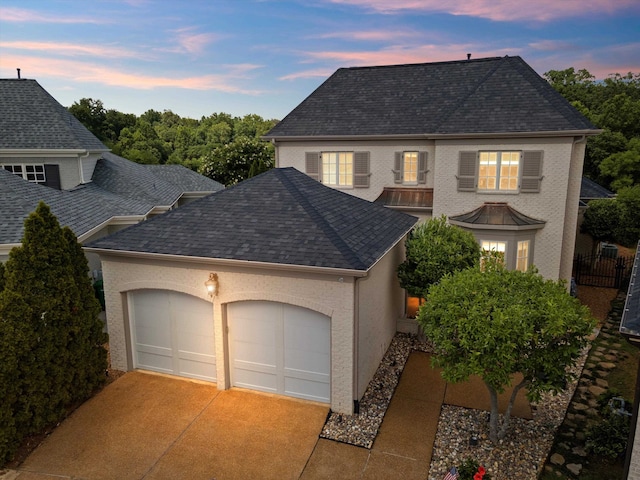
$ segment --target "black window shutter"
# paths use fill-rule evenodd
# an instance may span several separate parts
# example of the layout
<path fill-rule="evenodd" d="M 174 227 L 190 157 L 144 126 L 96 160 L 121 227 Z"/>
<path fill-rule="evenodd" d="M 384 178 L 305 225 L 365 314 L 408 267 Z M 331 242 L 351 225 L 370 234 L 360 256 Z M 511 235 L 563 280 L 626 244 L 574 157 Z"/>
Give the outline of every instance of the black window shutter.
<path fill-rule="evenodd" d="M 522 193 L 537 193 L 540 191 L 542 176 L 542 167 L 543 151 L 524 151 L 522 158 L 522 171 L 520 191 Z"/>
<path fill-rule="evenodd" d="M 403 152 L 395 152 L 394 165 L 393 174 L 394 172 L 394 183 L 398 184 L 402 183 L 403 179 Z"/>
<path fill-rule="evenodd" d="M 428 152 L 424 151 L 420 151 L 418 155 L 418 184 L 426 184 L 427 176 L 427 166 Z"/>
<path fill-rule="evenodd" d="M 457 180 L 457 187 L 458 191 L 476 191 L 477 151 L 461 151 L 459 155 L 459 160 Z"/>
<path fill-rule="evenodd" d="M 305 152 L 305 170 L 306 174 L 317 181 L 321 181 L 322 175 L 321 153 L 317 152 Z"/>
<path fill-rule="evenodd" d="M 354 177 L 353 184 L 354 188 L 368 188 L 370 185 L 370 152 L 354 152 Z"/>
<path fill-rule="evenodd" d="M 59 165 L 55 164 L 45 164 L 44 167 L 45 177 L 45 181 L 44 185 L 61 191 L 61 181 L 60 176 Z"/>

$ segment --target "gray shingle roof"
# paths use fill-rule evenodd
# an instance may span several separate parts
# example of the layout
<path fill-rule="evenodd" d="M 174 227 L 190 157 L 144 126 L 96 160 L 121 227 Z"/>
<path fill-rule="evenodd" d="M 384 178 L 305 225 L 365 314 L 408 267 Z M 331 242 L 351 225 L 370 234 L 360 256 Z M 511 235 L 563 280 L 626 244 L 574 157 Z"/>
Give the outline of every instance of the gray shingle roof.
<path fill-rule="evenodd" d="M 93 175 L 93 182 L 78 186 L 71 190 L 58 190 L 29 182 L 0 168 L 0 243 L 19 243 L 22 237 L 24 220 L 36 207 L 41 200 L 48 204 L 62 225 L 70 227 L 78 237 L 114 217 L 137 216 L 145 215 L 156 206 L 171 206 L 186 191 L 171 182 L 171 177 L 179 174 L 182 170 L 171 167 L 172 174 L 164 176 L 161 172 L 165 166 L 150 169 L 110 153 L 105 152 L 98 162 Z M 188 180 L 189 192 L 210 192 L 224 189 L 222 185 L 205 177 L 198 181 Z M 187 178 L 192 176 L 186 168 L 180 167 L 185 169 Z"/>
<path fill-rule="evenodd" d="M 461 134 L 581 131 L 595 130 L 594 126 L 519 57 L 494 57 L 482 59 L 422 64 L 345 68 L 338 70 L 269 132 L 264 138 L 323 136 Z"/>
<path fill-rule="evenodd" d="M 34 80 L 24 79 L 0 79 L 0 133 L 0 149 L 76 149 L 92 151 L 105 151 L 109 149 L 90 132 L 71 114 Z"/>
<path fill-rule="evenodd" d="M 209 191 L 214 192 L 224 189 L 224 185 L 220 183 L 193 171 L 181 165 L 143 165 L 144 168 L 152 172 L 153 175 L 166 181 L 177 187 L 183 192 L 196 192 Z"/>
<path fill-rule="evenodd" d="M 613 192 L 598 184 L 592 180 L 586 177 L 582 177 L 581 181 L 580 198 L 581 201 L 586 201 L 594 199 L 598 199 L 613 198 L 614 196 Z"/>
<path fill-rule="evenodd" d="M 325 186 L 292 168 L 274 169 L 234 186 L 89 244 L 90 248 L 207 258 L 359 270 L 366 271 L 392 246 L 408 232 L 418 218 L 394 211 Z"/>

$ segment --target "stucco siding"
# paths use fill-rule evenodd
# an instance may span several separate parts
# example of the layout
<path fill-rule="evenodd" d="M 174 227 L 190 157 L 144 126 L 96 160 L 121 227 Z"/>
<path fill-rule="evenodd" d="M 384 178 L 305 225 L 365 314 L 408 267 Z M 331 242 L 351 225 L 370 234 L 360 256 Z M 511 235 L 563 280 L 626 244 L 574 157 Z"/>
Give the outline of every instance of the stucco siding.
<path fill-rule="evenodd" d="M 126 259 L 106 256 L 102 258 L 107 318 L 110 339 L 111 359 L 113 368 L 124 370 L 131 369 L 130 355 L 127 351 L 128 326 L 125 301 L 127 292 L 139 289 L 165 289 L 181 292 L 211 301 L 204 286 L 210 272 L 217 272 L 219 280 L 219 293 L 213 300 L 212 306 L 214 323 L 218 389 L 230 388 L 228 361 L 226 310 L 228 303 L 247 300 L 263 300 L 288 303 L 317 311 L 331 318 L 331 408 L 335 411 L 349 414 L 353 412 L 354 384 L 353 360 L 354 356 L 354 293 L 353 278 L 330 275 L 302 274 L 273 270 L 183 263 Z"/>
<path fill-rule="evenodd" d="M 468 212 L 480 206 L 485 202 L 506 202 L 521 213 L 546 222 L 545 227 L 535 233 L 534 255 L 532 262 L 539 270 L 542 275 L 548 278 L 557 279 L 567 272 L 561 271 L 562 252 L 565 235 L 565 223 L 569 224 L 569 229 L 575 234 L 576 217 L 566 219 L 568 198 L 567 187 L 569 180 L 573 138 L 558 138 L 556 139 L 544 139 L 489 141 L 470 140 L 466 141 L 438 141 L 436 148 L 435 169 L 437 173 L 437 182 L 434 192 L 433 216 L 437 217 L 443 214 L 448 217 Z M 544 150 L 541 189 L 540 193 L 517 193 L 511 194 L 499 193 L 461 192 L 457 191 L 458 156 L 461 150 Z M 577 197 L 575 212 L 577 216 Z"/>
<path fill-rule="evenodd" d="M 427 175 L 426 184 L 417 185 L 418 187 L 433 188 L 434 182 L 434 142 L 430 141 L 420 142 L 416 141 L 403 143 L 389 141 L 345 142 L 318 142 L 311 145 L 299 142 L 289 142 L 278 144 L 277 149 L 277 167 L 293 167 L 305 173 L 305 152 L 342 151 L 370 151 L 370 186 L 366 188 L 341 188 L 339 189 L 358 197 L 371 201 L 375 201 L 382 192 L 384 187 L 393 186 L 401 187 L 401 184 L 394 184 L 394 176 L 393 172 L 395 152 L 408 151 L 428 151 L 427 166 Z"/>
<path fill-rule="evenodd" d="M 400 287 L 396 272 L 398 265 L 403 261 L 403 243 L 400 242 L 379 262 L 372 269 L 367 277 L 357 280 L 358 304 L 358 356 L 357 399 L 361 398 L 365 391 L 392 339 L 396 332 L 397 320 L 404 315 L 404 292 Z"/>

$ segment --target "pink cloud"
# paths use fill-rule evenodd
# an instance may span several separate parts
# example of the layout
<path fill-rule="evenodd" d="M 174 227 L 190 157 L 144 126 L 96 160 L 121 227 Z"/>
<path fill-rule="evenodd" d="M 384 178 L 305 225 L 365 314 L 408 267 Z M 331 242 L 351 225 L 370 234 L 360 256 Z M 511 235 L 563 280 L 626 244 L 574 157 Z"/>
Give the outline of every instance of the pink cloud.
<path fill-rule="evenodd" d="M 77 44 L 48 42 L 36 42 L 15 41 L 11 42 L 0 42 L 0 48 L 46 52 L 53 52 L 57 54 L 71 56 L 83 55 L 108 58 L 139 58 L 143 55 L 123 48 L 100 45 Z"/>
<path fill-rule="evenodd" d="M 348 40 L 379 41 L 389 41 L 402 38 L 414 38 L 418 35 L 423 35 L 415 32 L 405 31 L 383 31 L 379 30 L 365 31 L 350 31 L 341 31 L 331 32 L 326 34 L 315 36 L 312 38 L 330 39 L 334 38 Z"/>
<path fill-rule="evenodd" d="M 4 22 L 25 23 L 46 23 L 69 24 L 102 24 L 111 23 L 106 20 L 83 16 L 58 16 L 25 9 L 10 7 L 0 7 L 0 17 Z"/>
<path fill-rule="evenodd" d="M 326 68 L 317 69 L 301 71 L 286 75 L 278 78 L 281 80 L 290 81 L 294 80 L 310 78 L 326 78 L 330 76 L 334 71 L 334 69 Z"/>
<path fill-rule="evenodd" d="M 574 17 L 592 14 L 609 14 L 628 8 L 638 8 L 638 0 L 591 0 L 587 2 L 583 0 L 530 0 L 526 2 L 519 2 L 512 0 L 451 0 L 447 1 L 437 0 L 328 0 L 332 3 L 347 4 L 361 7 L 365 9 L 385 14 L 404 13 L 408 11 L 448 13 L 454 15 L 462 15 L 485 18 L 497 21 L 530 20 L 537 21 L 549 21 L 560 18 Z"/>
<path fill-rule="evenodd" d="M 179 46 L 172 51 L 186 52 L 192 54 L 199 54 L 203 53 L 208 45 L 221 37 L 213 33 L 193 33 L 193 28 L 183 28 L 175 31 L 176 36 L 175 40 Z"/>
<path fill-rule="evenodd" d="M 6 64 L 21 68 L 23 78 L 57 77 L 74 82 L 91 82 L 111 86 L 145 90 L 149 90 L 161 87 L 177 88 L 192 90 L 213 90 L 229 93 L 255 95 L 263 93 L 256 89 L 245 89 L 239 85 L 239 80 L 246 78 L 248 72 L 260 67 L 254 65 L 244 64 L 227 66 L 225 73 L 196 76 L 156 76 L 133 73 L 92 63 L 25 56 L 3 56 L 3 66 L 0 70 L 0 74 L 13 77 L 16 71 L 6 69 Z"/>

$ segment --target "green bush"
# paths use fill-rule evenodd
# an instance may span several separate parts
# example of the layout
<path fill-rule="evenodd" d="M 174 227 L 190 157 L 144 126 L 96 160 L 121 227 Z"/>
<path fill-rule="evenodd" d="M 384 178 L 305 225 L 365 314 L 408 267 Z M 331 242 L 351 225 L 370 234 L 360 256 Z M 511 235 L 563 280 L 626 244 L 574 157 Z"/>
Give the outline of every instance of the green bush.
<path fill-rule="evenodd" d="M 481 466 L 478 461 L 472 458 L 468 458 L 463 461 L 459 467 L 457 467 L 458 471 L 458 480 L 474 480 L 474 476 L 478 473 L 479 469 Z M 486 472 L 482 477 L 481 475 L 482 480 L 491 480 L 491 476 Z"/>
<path fill-rule="evenodd" d="M 586 447 L 589 452 L 605 457 L 613 459 L 617 458 L 625 453 L 630 429 L 630 417 L 623 415 L 611 414 L 599 422 L 589 426 L 586 432 Z"/>

